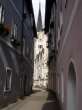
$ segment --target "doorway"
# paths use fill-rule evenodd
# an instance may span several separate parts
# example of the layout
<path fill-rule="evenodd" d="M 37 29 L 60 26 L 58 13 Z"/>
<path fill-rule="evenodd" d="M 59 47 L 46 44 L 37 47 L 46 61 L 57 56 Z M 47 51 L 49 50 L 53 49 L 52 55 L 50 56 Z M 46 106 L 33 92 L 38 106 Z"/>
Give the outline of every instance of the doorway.
<path fill-rule="evenodd" d="M 73 63 L 70 63 L 69 67 L 68 76 L 67 89 L 67 110 L 76 110 L 76 74 Z"/>

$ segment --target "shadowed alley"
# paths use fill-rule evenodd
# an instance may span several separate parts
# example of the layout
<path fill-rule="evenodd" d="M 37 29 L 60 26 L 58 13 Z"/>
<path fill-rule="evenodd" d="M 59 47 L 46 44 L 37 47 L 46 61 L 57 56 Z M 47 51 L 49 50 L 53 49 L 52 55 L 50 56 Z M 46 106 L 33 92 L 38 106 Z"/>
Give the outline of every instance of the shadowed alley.
<path fill-rule="evenodd" d="M 26 97 L 22 100 L 18 100 L 16 103 L 12 104 L 11 103 L 8 107 L 1 109 L 4 110 L 60 110 L 59 105 L 57 99 L 54 94 L 51 93 L 44 90 L 35 90 L 32 95 Z"/>

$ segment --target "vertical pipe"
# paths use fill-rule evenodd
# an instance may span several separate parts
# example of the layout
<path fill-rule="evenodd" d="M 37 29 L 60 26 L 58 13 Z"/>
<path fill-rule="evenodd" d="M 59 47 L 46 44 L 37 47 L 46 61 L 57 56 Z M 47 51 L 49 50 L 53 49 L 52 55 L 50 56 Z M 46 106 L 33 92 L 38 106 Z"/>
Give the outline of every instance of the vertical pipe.
<path fill-rule="evenodd" d="M 21 55 L 23 55 L 23 40 L 24 28 L 24 0 L 22 0 L 22 24 L 21 22 L 22 27 L 22 31 L 20 32 L 22 32 L 21 41 Z"/>

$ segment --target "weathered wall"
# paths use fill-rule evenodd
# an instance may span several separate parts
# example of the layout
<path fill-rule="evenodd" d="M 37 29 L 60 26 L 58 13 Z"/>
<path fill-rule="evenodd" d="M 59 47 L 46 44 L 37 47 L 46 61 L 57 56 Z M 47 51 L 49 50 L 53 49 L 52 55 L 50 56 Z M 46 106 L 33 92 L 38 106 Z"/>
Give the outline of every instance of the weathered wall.
<path fill-rule="evenodd" d="M 33 76 L 33 69 L 34 51 L 34 41 L 33 43 L 34 32 L 32 23 L 31 18 L 31 16 L 34 21 L 33 14 L 34 13 L 29 13 L 28 9 L 27 7 L 26 13 L 27 15 L 25 20 L 24 21 L 24 28 L 23 26 L 24 31 L 23 36 L 25 40 L 25 51 L 24 56 L 21 56 L 21 45 L 15 48 L 16 47 L 12 46 L 10 39 L 11 33 L 12 22 L 13 20 L 16 25 L 17 23 L 17 38 L 20 42 L 21 41 L 22 33 L 22 0 L 20 0 L 20 2 L 17 0 L 4 0 L 0 2 L 4 8 L 5 16 L 4 23 L 10 30 L 9 35 L 3 38 L 4 37 L 0 36 L 0 75 L 1 79 L 0 88 L 0 95 L 2 98 L 0 99 L 7 99 L 7 98 L 15 96 L 15 97 L 22 96 L 25 94 L 27 95 L 32 92 Z M 8 91 L 5 90 L 6 82 L 6 76 L 7 78 L 6 71 L 6 67 L 10 68 L 12 72 L 11 83 L 11 89 Z"/>
<path fill-rule="evenodd" d="M 81 44 L 82 46 L 81 39 L 82 41 L 81 32 L 82 24 L 81 22 L 82 16 L 81 12 L 82 14 L 82 7 L 81 9 L 82 5 L 82 1 L 80 0 L 76 1 L 78 0 L 72 0 L 70 3 L 69 0 L 67 6 L 66 10 L 64 7 L 63 11 L 64 15 L 63 13 L 63 31 L 62 35 L 60 39 L 61 40 L 60 43 L 60 47 L 58 61 L 57 66 L 59 77 L 58 75 L 59 80 L 59 84 L 60 88 L 59 92 L 59 96 L 61 96 L 61 101 L 62 99 L 62 93 L 63 95 L 63 102 L 62 100 L 64 110 L 68 110 L 67 108 L 67 104 L 68 96 L 67 98 L 68 91 L 68 87 L 69 71 L 69 66 L 71 62 L 73 63 L 75 71 L 76 79 L 76 90 L 75 88 L 76 96 L 76 110 L 80 110 L 82 107 L 81 99 L 82 95 L 81 92 L 82 94 L 81 83 L 82 78 L 81 71 L 82 71 L 81 66 L 82 65 L 81 60 L 82 53 L 81 50 L 82 52 Z M 61 77 L 63 74 L 63 94 L 62 91 L 61 92 L 62 88 L 61 81 L 62 83 Z M 73 106 L 73 101 L 72 104 L 71 106 Z M 71 97 L 69 98 L 72 100 L 71 98 L 73 97 Z M 70 95 L 71 96 L 71 92 Z"/>

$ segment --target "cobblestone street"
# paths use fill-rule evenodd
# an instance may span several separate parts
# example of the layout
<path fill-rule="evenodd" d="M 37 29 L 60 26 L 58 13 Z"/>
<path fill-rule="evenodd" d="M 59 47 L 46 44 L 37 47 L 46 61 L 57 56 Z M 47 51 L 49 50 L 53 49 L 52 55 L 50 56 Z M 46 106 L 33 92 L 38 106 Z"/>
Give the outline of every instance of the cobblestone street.
<path fill-rule="evenodd" d="M 16 103 L 12 104 L 11 104 L 5 108 L 1 109 L 4 110 L 60 110 L 60 108 L 57 101 L 56 97 L 52 94 L 44 90 L 37 90 L 35 91 L 34 91 L 32 95 L 28 96 L 23 99 L 18 99 L 18 101 Z"/>

